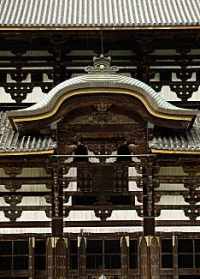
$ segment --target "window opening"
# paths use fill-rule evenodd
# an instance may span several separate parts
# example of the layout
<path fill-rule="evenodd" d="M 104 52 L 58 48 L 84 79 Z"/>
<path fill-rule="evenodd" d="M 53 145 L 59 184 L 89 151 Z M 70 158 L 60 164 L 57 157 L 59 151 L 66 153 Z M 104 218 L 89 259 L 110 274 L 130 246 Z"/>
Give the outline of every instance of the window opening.
<path fill-rule="evenodd" d="M 75 270 L 78 269 L 78 251 L 77 240 L 70 240 L 69 243 L 69 265 L 71 270 Z"/>
<path fill-rule="evenodd" d="M 137 240 L 130 240 L 129 247 L 129 267 L 132 269 L 136 269 L 138 266 L 138 244 Z"/>
<path fill-rule="evenodd" d="M 178 267 L 181 268 L 200 268 L 200 239 L 179 239 L 178 242 Z"/>
<path fill-rule="evenodd" d="M 0 270 L 2 271 L 6 271 L 6 270 L 11 272 L 15 270 L 15 271 L 20 270 L 28 270 L 28 262 L 29 258 L 28 251 L 29 250 L 28 246 L 28 242 L 27 240 L 23 240 L 11 241 L 3 240 L 5 241 L 0 241 Z"/>
<path fill-rule="evenodd" d="M 87 243 L 87 247 L 86 254 L 87 252 L 86 259 L 86 265 L 87 269 L 117 269 L 121 268 L 121 258 L 120 241 L 118 240 L 88 240 Z"/>
<path fill-rule="evenodd" d="M 46 264 L 46 240 L 39 240 L 39 239 L 35 241 L 35 269 L 38 270 L 45 270 Z"/>
<path fill-rule="evenodd" d="M 172 239 L 162 239 L 161 242 L 161 264 L 162 268 L 173 268 L 173 252 Z"/>

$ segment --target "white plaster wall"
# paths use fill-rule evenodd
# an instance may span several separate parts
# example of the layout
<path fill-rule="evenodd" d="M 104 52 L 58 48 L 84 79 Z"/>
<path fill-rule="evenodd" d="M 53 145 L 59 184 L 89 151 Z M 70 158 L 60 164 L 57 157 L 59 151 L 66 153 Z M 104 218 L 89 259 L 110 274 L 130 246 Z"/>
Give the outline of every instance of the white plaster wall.
<path fill-rule="evenodd" d="M 100 219 L 96 217 L 94 211 L 90 210 L 86 211 L 77 210 L 75 211 L 71 211 L 68 217 L 64 219 L 67 221 L 96 221 L 100 220 Z M 135 210 L 113 210 L 111 217 L 110 217 L 106 220 L 142 220 L 142 218 L 138 216 Z"/>
<path fill-rule="evenodd" d="M 49 204 L 46 201 L 44 197 L 23 197 L 21 203 L 17 204 L 20 206 L 45 206 Z"/>
<path fill-rule="evenodd" d="M 73 233 L 78 233 L 82 232 L 87 233 L 116 233 L 125 232 L 127 233 L 140 232 L 142 231 L 142 227 L 139 227 L 136 226 L 132 227 L 87 227 L 81 228 L 83 227 L 73 227 L 69 228 L 65 227 L 64 230 L 64 232 Z"/>
<path fill-rule="evenodd" d="M 155 219 L 158 220 L 189 220 L 189 218 L 185 216 L 184 211 L 182 210 L 162 210 L 160 216 Z"/>
<path fill-rule="evenodd" d="M 177 176 L 187 176 L 188 174 L 184 172 L 182 167 L 160 167 L 159 174 L 160 176 L 164 175 L 162 176 L 172 176 L 170 175 Z"/>
<path fill-rule="evenodd" d="M 17 190 L 18 193 L 18 191 L 23 192 L 28 191 L 33 192 L 37 192 L 41 191 L 46 192 L 48 193 L 51 190 L 48 190 L 45 184 L 23 184 L 20 189 Z"/>
<path fill-rule="evenodd" d="M 48 221 L 52 220 L 50 218 L 46 217 L 46 215 L 44 211 L 23 211 L 21 217 L 16 220 L 19 221 Z"/>
<path fill-rule="evenodd" d="M 110 220 L 142 220 L 142 218 L 138 216 L 136 211 L 134 210 L 114 210 L 112 213 L 111 217 L 107 219 Z"/>
<path fill-rule="evenodd" d="M 187 189 L 185 188 L 183 183 L 160 183 L 160 185 L 157 189 L 156 187 L 156 191 L 186 191 Z"/>
<path fill-rule="evenodd" d="M 20 177 L 41 177 L 45 176 L 45 177 L 49 176 L 44 168 L 23 168 L 22 171 L 22 173 L 17 176 Z"/>
<path fill-rule="evenodd" d="M 160 205 L 188 205 L 188 203 L 186 203 L 183 197 L 184 196 L 178 195 L 162 195 L 160 201 L 157 203 L 155 204 Z"/>
<path fill-rule="evenodd" d="M 42 228 L 0 228 L 0 234 L 22 234 L 20 235 L 29 234 L 35 234 L 33 233 L 38 234 L 51 233 L 51 228 L 44 228 L 40 227 Z"/>
<path fill-rule="evenodd" d="M 156 232 L 192 232 L 190 233 L 195 232 L 193 233 L 197 232 L 200 232 L 200 226 L 183 226 L 179 227 L 173 226 L 166 226 L 164 227 L 156 227 Z"/>

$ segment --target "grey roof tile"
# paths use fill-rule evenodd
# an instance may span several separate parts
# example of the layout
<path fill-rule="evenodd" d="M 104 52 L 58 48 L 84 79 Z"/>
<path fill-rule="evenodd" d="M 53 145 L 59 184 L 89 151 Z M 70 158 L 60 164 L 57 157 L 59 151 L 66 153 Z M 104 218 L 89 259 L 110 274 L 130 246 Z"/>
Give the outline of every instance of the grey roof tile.
<path fill-rule="evenodd" d="M 0 27 L 43 27 L 61 28 L 84 27 L 135 27 L 158 26 L 163 26 L 200 25 L 200 7 L 199 0 L 1 0 L 0 15 Z"/>
<path fill-rule="evenodd" d="M 27 136 L 20 136 L 18 132 L 14 131 L 7 117 L 7 113 L 3 112 L 0 112 L 0 153 L 4 153 L 2 152 L 8 153 L 25 152 L 46 151 L 50 150 L 55 149 L 56 145 L 56 144 L 52 139 L 51 137 L 47 137 Z"/>
<path fill-rule="evenodd" d="M 156 135 L 154 133 L 154 137 L 149 143 L 149 147 L 155 152 L 159 152 L 159 150 L 171 151 L 180 152 L 200 152 L 200 115 L 198 115 L 193 126 L 190 130 L 185 130 L 185 131 L 178 134 L 177 135 L 177 130 L 176 132 L 172 131 L 169 134 L 169 131 L 165 133 L 163 130 L 161 133 L 157 132 Z"/>

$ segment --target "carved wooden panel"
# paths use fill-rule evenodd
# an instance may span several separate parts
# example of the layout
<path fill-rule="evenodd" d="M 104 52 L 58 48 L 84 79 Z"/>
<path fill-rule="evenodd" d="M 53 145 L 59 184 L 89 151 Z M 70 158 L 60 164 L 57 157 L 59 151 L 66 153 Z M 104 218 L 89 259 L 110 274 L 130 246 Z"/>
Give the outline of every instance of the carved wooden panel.
<path fill-rule="evenodd" d="M 86 144 L 90 150 L 97 154 L 110 154 L 114 151 L 116 151 L 120 144 L 126 139 L 130 143 L 135 144 L 135 153 L 140 153 L 145 152 L 147 145 L 147 140 L 146 119 L 146 115 L 143 119 L 140 114 L 143 113 L 139 104 L 135 104 L 132 99 L 124 96 L 117 96 L 114 94 L 110 96 L 102 95 L 101 96 L 97 95 L 89 96 L 88 95 L 71 98 L 67 103 L 62 105 L 58 114 L 63 120 L 58 123 L 57 135 L 58 141 L 58 151 L 61 155 L 68 149 L 67 146 L 78 141 L 81 138 L 84 144 Z"/>
<path fill-rule="evenodd" d="M 79 191 L 89 191 L 100 192 L 102 193 L 108 191 L 128 191 L 128 167 L 122 164 L 116 165 L 118 164 L 84 164 L 80 163 L 78 164 L 77 173 L 77 183 Z"/>

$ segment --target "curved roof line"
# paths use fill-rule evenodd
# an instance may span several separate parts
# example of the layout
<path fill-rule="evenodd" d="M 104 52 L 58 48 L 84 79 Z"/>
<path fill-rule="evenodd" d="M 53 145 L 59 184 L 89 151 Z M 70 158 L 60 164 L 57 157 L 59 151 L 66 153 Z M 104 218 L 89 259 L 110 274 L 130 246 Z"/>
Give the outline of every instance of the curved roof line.
<path fill-rule="evenodd" d="M 159 118 L 191 122 L 197 114 L 196 110 L 185 109 L 176 107 L 168 102 L 158 93 L 146 84 L 138 80 L 123 75 L 106 73 L 92 73 L 69 79 L 61 83 L 54 88 L 43 98 L 36 104 L 26 109 L 8 112 L 8 116 L 14 124 L 48 118 L 56 113 L 64 101 L 69 97 L 85 94 L 96 94 L 107 93 L 128 95 L 138 99 L 144 105 L 151 115 Z"/>

